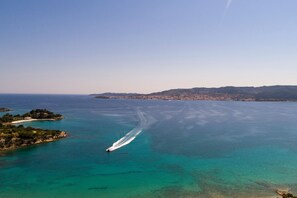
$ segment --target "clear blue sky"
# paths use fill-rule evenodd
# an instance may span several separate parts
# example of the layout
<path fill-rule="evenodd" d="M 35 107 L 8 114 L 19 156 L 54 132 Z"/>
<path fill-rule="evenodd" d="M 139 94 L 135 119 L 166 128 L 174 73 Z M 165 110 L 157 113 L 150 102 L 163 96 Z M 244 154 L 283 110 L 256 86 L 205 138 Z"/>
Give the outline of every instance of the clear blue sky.
<path fill-rule="evenodd" d="M 228 7 L 228 0 L 70 0 L 0 0 L 0 93 L 67 93 L 82 94 L 106 92 L 134 92 L 147 93 L 171 88 L 208 87 L 226 86 L 230 85 L 239 86 L 253 86 L 283 84 L 297 84 L 297 0 L 232 0 Z"/>

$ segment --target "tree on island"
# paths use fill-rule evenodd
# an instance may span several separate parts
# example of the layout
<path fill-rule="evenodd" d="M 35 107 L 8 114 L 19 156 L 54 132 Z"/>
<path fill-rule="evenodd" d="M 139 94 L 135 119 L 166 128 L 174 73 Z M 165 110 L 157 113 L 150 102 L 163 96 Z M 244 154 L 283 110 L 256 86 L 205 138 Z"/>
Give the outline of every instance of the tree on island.
<path fill-rule="evenodd" d="M 14 121 L 23 120 L 28 118 L 35 119 L 53 119 L 58 120 L 63 118 L 64 117 L 60 114 L 56 114 L 46 109 L 36 109 L 22 115 L 16 114 L 18 115 L 13 115 L 8 113 L 4 115 L 0 118 L 0 122 L 5 123 L 10 123 Z"/>
<path fill-rule="evenodd" d="M 50 142 L 66 137 L 67 135 L 65 132 L 57 130 L 50 130 L 30 127 L 25 127 L 21 125 L 16 126 L 12 124 L 14 120 L 15 121 L 22 120 L 29 118 L 40 120 L 48 119 L 53 120 L 58 120 L 64 117 L 60 114 L 56 114 L 45 109 L 36 109 L 22 115 L 12 115 L 7 113 L 0 118 L 0 150 L 11 150 L 26 146 L 43 143 Z"/>
<path fill-rule="evenodd" d="M 6 113 L 8 114 L 3 115 L 0 119 L 0 122 L 4 123 L 8 123 L 14 121 L 14 116 L 10 114 Z"/>
<path fill-rule="evenodd" d="M 45 142 L 50 142 L 66 137 L 67 135 L 66 133 L 58 130 L 49 130 L 30 127 L 25 127 L 22 125 L 17 126 L 13 125 L 6 125 L 0 124 L 0 151 L 3 150 L 9 150 L 31 145 L 35 144 L 39 144 Z"/>
<path fill-rule="evenodd" d="M 26 113 L 22 116 L 25 117 L 30 117 L 34 119 L 55 119 L 62 118 L 62 115 L 60 114 L 56 114 L 52 112 L 47 110 L 48 109 L 36 109 L 31 111 L 28 113 Z"/>

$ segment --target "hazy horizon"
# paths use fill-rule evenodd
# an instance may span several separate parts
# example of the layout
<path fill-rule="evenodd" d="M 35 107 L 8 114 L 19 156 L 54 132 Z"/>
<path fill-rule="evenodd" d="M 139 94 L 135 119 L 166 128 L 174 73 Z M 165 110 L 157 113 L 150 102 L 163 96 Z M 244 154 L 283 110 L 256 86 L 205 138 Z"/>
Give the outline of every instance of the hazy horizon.
<path fill-rule="evenodd" d="M 169 0 L 159 1 L 155 0 L 139 2 L 135 0 L 117 1 L 113 0 L 107 1 L 48 0 L 40 1 L 31 0 L 23 1 L 2 0 L 0 4 L 0 66 L 1 70 L 0 87 L 0 93 L 63 94 L 88 94 L 110 92 L 118 92 L 149 93 L 178 88 L 244 86 L 295 85 L 297 72 L 295 51 L 297 51 L 296 1 L 265 0 L 261 1 L 253 0 L 191 0 L 187 1 Z"/>
<path fill-rule="evenodd" d="M 18 92 L 20 93 L 13 92 L 9 92 L 5 93 L 5 92 L 0 93 L 1 94 L 17 94 L 40 95 L 38 94 L 43 95 L 86 95 L 99 94 L 110 93 L 114 93 L 133 94 L 149 94 L 154 93 L 171 90 L 178 89 L 183 89 L 202 88 L 213 88 L 232 87 L 261 87 L 280 86 L 297 86 L 297 85 L 288 85 L 282 84 L 284 85 L 277 84 L 273 84 L 275 85 L 270 85 L 252 86 L 235 86 L 231 85 L 223 86 L 212 86 L 208 87 L 204 86 L 205 87 L 200 86 L 186 87 L 176 87 L 160 90 L 158 90 L 150 92 L 138 92 L 132 91 L 128 92 L 114 91 L 96 92 L 92 93 L 48 93 L 44 92 L 36 93 L 26 93 Z"/>

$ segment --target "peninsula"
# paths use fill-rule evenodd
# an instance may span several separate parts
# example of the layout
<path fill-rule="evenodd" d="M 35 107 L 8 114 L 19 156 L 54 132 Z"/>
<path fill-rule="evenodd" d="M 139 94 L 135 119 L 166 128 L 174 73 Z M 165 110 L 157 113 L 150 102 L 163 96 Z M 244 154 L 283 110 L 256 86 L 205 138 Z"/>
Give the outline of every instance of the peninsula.
<path fill-rule="evenodd" d="M 126 93 L 114 93 L 92 94 L 92 96 L 101 99 L 132 99 L 155 100 L 203 100 L 232 101 L 297 101 L 297 86 L 273 86 L 251 87 L 236 87 L 228 86 L 230 87 L 210 88 L 203 88 L 181 89 L 174 89 L 148 94 Z"/>
<path fill-rule="evenodd" d="M 36 121 L 45 121 L 45 120 L 49 121 L 60 120 L 64 117 L 60 114 L 56 114 L 45 109 L 36 109 L 22 115 L 12 115 L 7 113 L 0 118 L 0 151 L 8 150 L 12 150 L 32 145 L 50 142 L 66 137 L 67 133 L 63 131 L 55 130 L 51 130 L 29 127 L 25 127 L 22 125 L 12 125 L 23 122 Z"/>

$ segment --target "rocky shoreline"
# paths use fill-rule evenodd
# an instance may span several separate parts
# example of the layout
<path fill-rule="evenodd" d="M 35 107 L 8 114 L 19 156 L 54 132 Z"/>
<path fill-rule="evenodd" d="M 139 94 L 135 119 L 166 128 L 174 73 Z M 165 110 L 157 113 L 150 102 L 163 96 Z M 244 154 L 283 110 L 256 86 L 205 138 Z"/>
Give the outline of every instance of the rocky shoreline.
<path fill-rule="evenodd" d="M 37 109 L 23 115 L 14 115 L 6 114 L 0 117 L 0 151 L 5 151 L 14 150 L 25 147 L 29 146 L 34 145 L 56 141 L 63 138 L 67 137 L 69 135 L 65 131 L 55 130 L 51 130 L 29 127 L 25 127 L 22 125 L 13 125 L 18 124 L 25 122 L 40 121 L 54 121 L 63 119 L 63 116 L 59 114 L 55 114 L 47 110 Z"/>
<path fill-rule="evenodd" d="M 0 151 L 8 151 L 15 150 L 21 148 L 30 146 L 35 145 L 46 143 L 53 142 L 66 137 L 68 136 L 66 132 L 62 131 L 61 132 L 55 135 L 48 135 L 43 138 L 40 137 L 38 138 L 25 139 L 20 137 L 17 135 L 16 135 L 12 137 L 8 137 L 2 134 L 0 134 Z"/>
<path fill-rule="evenodd" d="M 21 120 L 13 121 L 9 124 L 18 124 L 27 122 L 42 121 L 54 121 L 61 120 L 61 118 L 57 119 L 34 119 L 30 118 L 30 119 Z"/>
<path fill-rule="evenodd" d="M 297 196 L 295 196 L 287 190 L 276 190 L 276 193 L 280 196 L 282 197 L 280 198 L 297 198 Z"/>

